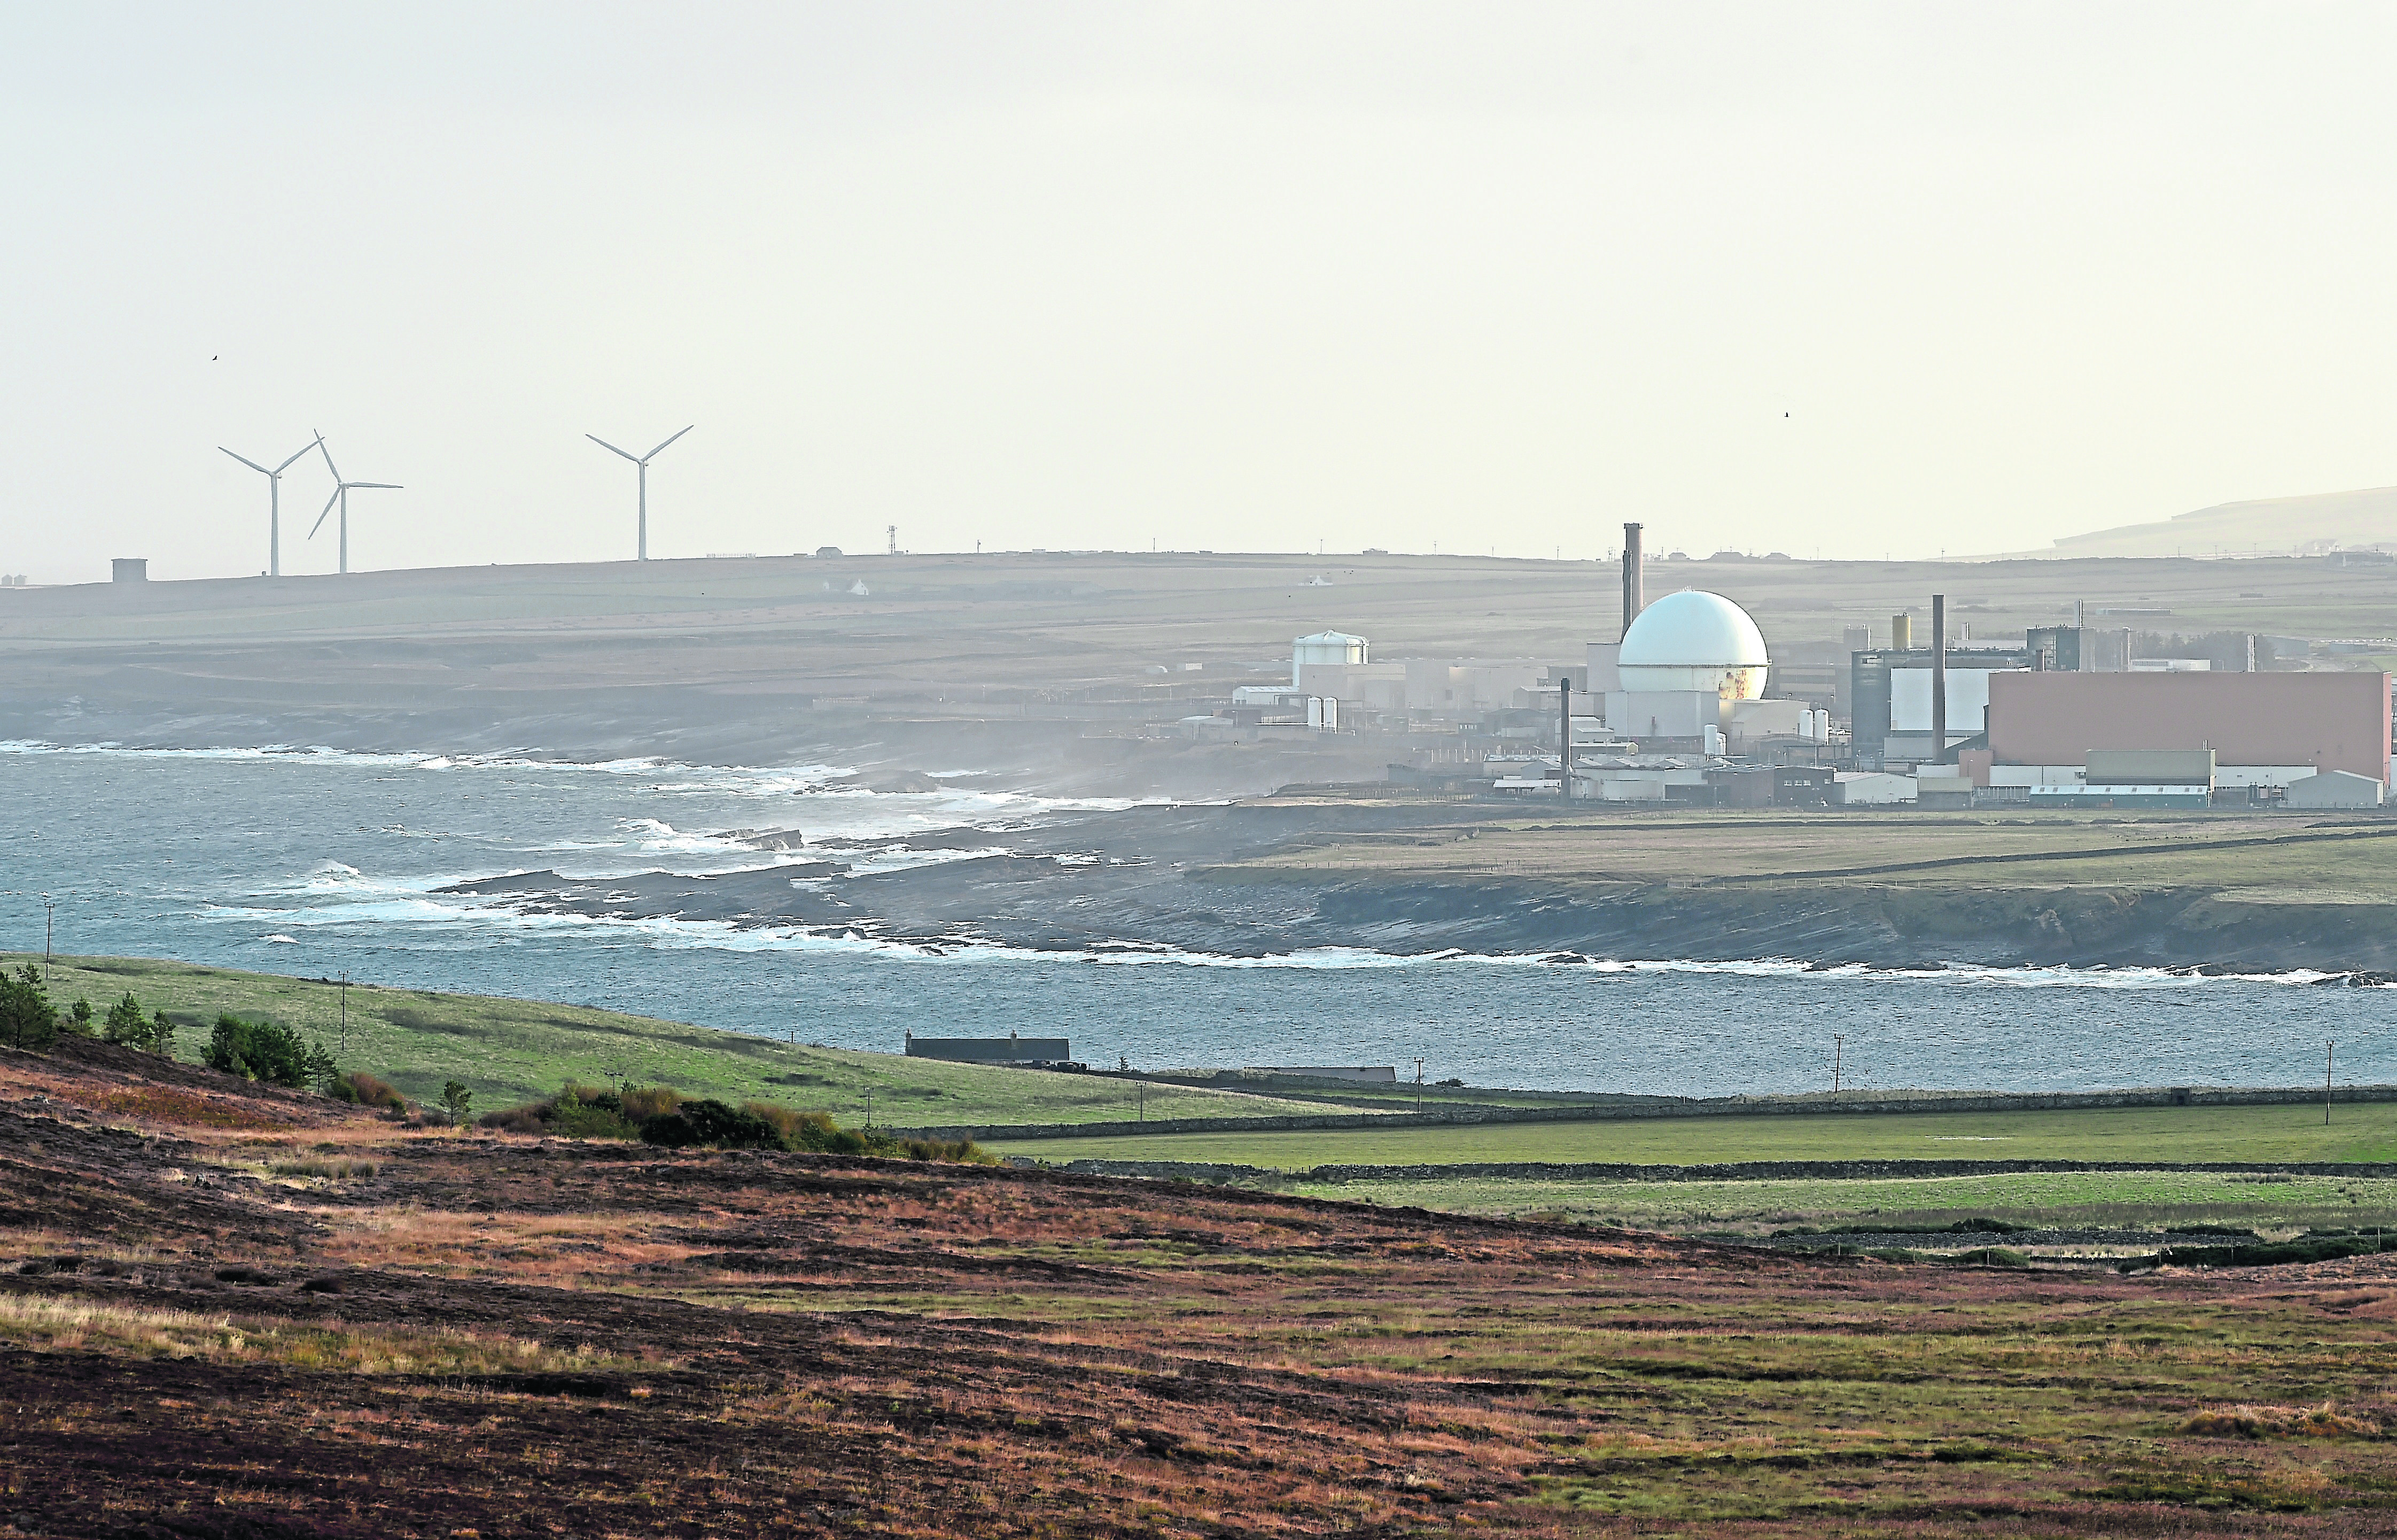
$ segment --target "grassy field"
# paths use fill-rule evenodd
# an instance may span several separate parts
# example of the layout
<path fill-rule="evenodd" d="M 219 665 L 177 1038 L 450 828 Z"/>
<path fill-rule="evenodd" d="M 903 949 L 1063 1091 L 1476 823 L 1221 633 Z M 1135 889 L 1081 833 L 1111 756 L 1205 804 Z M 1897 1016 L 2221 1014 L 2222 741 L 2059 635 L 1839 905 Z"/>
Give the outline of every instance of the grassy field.
<path fill-rule="evenodd" d="M 2397 1103 L 2339 1105 L 2326 1129 L 2320 1105 L 2243 1107 L 2155 1107 L 2042 1112 L 1711 1117 L 1599 1121 L 1207 1134 L 1112 1134 L 1060 1139 L 992 1141 L 993 1147 L 1056 1162 L 1083 1158 L 1220 1161 L 1292 1172 L 1327 1164 L 1423 1164 L 1524 1161 L 1683 1164 L 1779 1160 L 1914 1159 L 2062 1159 L 2130 1162 L 2397 1160 Z"/>
<path fill-rule="evenodd" d="M 862 1121 L 870 1089 L 876 1123 L 917 1126 L 975 1121 L 1077 1122 L 1132 1118 L 1138 1091 L 1132 1085 L 1080 1077 L 944 1064 L 899 1056 L 792 1044 L 703 1026 L 552 1003 L 352 984 L 347 994 L 347 1045 L 343 1049 L 341 992 L 320 981 L 136 958 L 59 957 L 52 962 L 51 997 L 62 1006 L 82 996 L 101 1012 L 127 991 L 179 1022 L 178 1056 L 196 1061 L 221 1011 L 275 1020 L 334 1047 L 341 1067 L 378 1074 L 418 1100 L 436 1096 L 446 1079 L 457 1078 L 472 1089 L 478 1110 L 505 1106 L 554 1091 L 562 1081 L 663 1083 L 695 1094 L 770 1100 L 805 1110 L 831 1110 L 844 1122 Z M 1321 1111 L 1315 1105 L 1217 1091 L 1151 1086 L 1146 1092 L 1147 1116 L 1172 1118 Z M 40 961 L 38 956 L 0 955 L 0 967 Z"/>
<path fill-rule="evenodd" d="M 2141 1172 L 2049 1172 L 1914 1180 L 1836 1180 L 1648 1183 L 1460 1178 L 1442 1180 L 1294 1184 L 1288 1190 L 1313 1197 L 1480 1215 L 1560 1220 L 1687 1234 L 1761 1234 L 1789 1226 L 1936 1226 L 1969 1215 L 2057 1228 L 2129 1229 L 2216 1223 L 2268 1231 L 2387 1225 L 2397 1235 L 2397 1179 Z"/>
<path fill-rule="evenodd" d="M 2370 816 L 2303 814 L 1930 813 L 1871 817 L 1759 810 L 1751 813 L 1602 813 L 1342 838 L 1279 851 L 1224 870 L 1260 879 L 1340 873 L 1417 879 L 1481 873 L 1604 885 L 1783 883 L 2035 890 L 2114 884 L 2204 889 L 2256 902 L 2397 903 L 2397 825 Z"/>

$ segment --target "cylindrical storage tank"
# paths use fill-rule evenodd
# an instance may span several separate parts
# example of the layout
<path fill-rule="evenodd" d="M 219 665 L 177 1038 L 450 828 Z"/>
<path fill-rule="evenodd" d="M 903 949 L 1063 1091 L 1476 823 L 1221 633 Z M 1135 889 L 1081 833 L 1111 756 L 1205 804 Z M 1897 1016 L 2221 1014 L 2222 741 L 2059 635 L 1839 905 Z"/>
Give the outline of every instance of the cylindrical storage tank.
<path fill-rule="evenodd" d="M 1369 663 L 1369 644 L 1364 637 L 1331 631 L 1296 638 L 1293 644 L 1292 688 L 1302 687 L 1304 682 L 1301 671 L 1306 664 L 1364 663 Z"/>
<path fill-rule="evenodd" d="M 1686 589 L 1647 605 L 1620 643 L 1619 670 L 1626 691 L 1709 691 L 1727 702 L 1761 699 L 1770 662 L 1761 631 L 1742 608 L 1720 595 Z"/>

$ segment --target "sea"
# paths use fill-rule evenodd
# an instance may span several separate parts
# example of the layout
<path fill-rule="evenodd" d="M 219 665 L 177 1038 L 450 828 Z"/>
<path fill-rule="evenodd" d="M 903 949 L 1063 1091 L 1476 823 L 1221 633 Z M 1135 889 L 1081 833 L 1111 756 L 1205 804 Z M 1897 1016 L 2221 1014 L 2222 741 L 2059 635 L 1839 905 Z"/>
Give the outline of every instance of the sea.
<path fill-rule="evenodd" d="M 1343 948 L 1240 958 L 1151 948 L 1053 954 L 985 944 L 920 945 L 869 933 L 530 913 L 505 902 L 443 895 L 443 887 L 513 871 L 718 873 L 810 858 L 761 851 L 730 835 L 760 828 L 902 841 L 865 859 L 864 870 L 954 858 L 954 851 L 907 849 L 904 838 L 963 828 L 1018 830 L 1110 804 L 972 788 L 883 795 L 841 786 L 841 766 L 700 767 L 643 759 L 572 765 L 512 755 L 365 754 L 288 746 L 202 750 L 0 743 L 0 950 L 41 951 L 47 919 L 60 953 L 170 957 L 223 967 L 573 1003 L 832 1046 L 899 1052 L 904 1036 L 1069 1035 L 1078 1060 L 1145 1068 L 1377 1064 L 1480 1086 L 1709 1096 L 1810 1091 L 1844 1087 L 2029 1091 L 2218 1085 L 2322 1085 L 2326 1066 L 2340 1085 L 2397 1082 L 2397 988 L 2354 987 L 2313 972 L 2211 978 L 2145 968 L 1818 969 L 1774 958 L 1729 963 L 1652 956 L 1558 962 L 1547 956 L 1397 955 Z"/>

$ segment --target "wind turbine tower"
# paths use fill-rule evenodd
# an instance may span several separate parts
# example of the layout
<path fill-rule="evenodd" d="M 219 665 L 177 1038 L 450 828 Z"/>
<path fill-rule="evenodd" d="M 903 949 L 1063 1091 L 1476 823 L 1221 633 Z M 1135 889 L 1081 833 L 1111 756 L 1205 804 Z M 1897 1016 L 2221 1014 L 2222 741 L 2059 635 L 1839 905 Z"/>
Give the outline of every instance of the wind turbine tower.
<path fill-rule="evenodd" d="M 322 441 L 320 435 L 316 441 L 298 451 L 272 470 L 221 446 L 221 450 L 247 466 L 268 476 L 270 484 L 270 576 L 279 577 L 279 482 L 281 474 L 307 453 L 309 449 L 318 447 Z"/>
<path fill-rule="evenodd" d="M 659 444 L 645 456 L 636 456 L 592 435 L 585 434 L 592 441 L 635 462 L 639 469 L 639 514 L 637 549 L 637 560 L 647 561 L 646 473 L 650 460 L 696 425 L 692 423 Z"/>
<path fill-rule="evenodd" d="M 349 482 L 341 478 L 319 433 L 316 444 L 336 480 L 336 488 L 309 535 L 311 540 L 338 503 L 340 510 L 339 533 L 340 554 L 339 571 L 343 574 L 348 574 L 347 492 L 353 489 L 403 489 L 396 484 Z"/>

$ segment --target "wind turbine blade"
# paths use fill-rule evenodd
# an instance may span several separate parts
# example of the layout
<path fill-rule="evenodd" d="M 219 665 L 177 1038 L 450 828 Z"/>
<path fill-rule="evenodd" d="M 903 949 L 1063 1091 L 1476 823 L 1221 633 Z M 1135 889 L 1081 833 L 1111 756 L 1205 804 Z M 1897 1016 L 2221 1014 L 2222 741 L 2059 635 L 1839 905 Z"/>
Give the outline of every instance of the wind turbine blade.
<path fill-rule="evenodd" d="M 315 446 L 322 454 L 329 471 L 334 476 L 337 484 L 341 480 L 340 474 L 329 454 L 329 449 L 326 446 L 322 434 L 318 433 Z"/>
<path fill-rule="evenodd" d="M 311 528 L 308 538 L 312 539 L 333 510 L 341 496 L 341 489 L 338 486 L 315 522 Z"/>
<path fill-rule="evenodd" d="M 623 457 L 639 463 L 639 458 L 623 449 L 598 438 L 595 435 L 586 434 L 586 437 L 604 448 L 608 449 Z"/>
<path fill-rule="evenodd" d="M 264 467 L 239 455 L 229 449 L 220 446 L 221 450 L 248 467 L 271 475 L 276 473 L 269 471 Z"/>
<path fill-rule="evenodd" d="M 666 447 L 695 427 L 694 423 L 676 433 L 652 449 L 648 456 L 642 457 L 644 461 L 653 458 Z"/>
<path fill-rule="evenodd" d="M 355 483 L 349 483 L 345 485 L 352 489 L 405 489 L 400 484 Z"/>
<path fill-rule="evenodd" d="M 287 459 L 277 469 L 275 474 L 279 474 L 302 458 L 313 449 L 318 448 L 322 442 L 321 435 L 316 440 Z"/>

